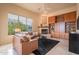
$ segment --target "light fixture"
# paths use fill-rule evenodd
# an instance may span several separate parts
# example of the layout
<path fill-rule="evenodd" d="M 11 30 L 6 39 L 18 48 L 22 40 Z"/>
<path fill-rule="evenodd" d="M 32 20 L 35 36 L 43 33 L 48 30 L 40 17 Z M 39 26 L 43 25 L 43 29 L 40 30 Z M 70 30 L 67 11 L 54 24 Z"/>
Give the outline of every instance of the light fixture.
<path fill-rule="evenodd" d="M 44 14 L 48 14 L 48 9 L 50 8 L 46 7 L 46 4 L 44 2 L 38 9 L 40 13 Z"/>
<path fill-rule="evenodd" d="M 43 5 L 42 3 L 41 7 L 38 8 L 40 13 L 45 14 L 49 13 L 48 12 L 44 3 Z"/>

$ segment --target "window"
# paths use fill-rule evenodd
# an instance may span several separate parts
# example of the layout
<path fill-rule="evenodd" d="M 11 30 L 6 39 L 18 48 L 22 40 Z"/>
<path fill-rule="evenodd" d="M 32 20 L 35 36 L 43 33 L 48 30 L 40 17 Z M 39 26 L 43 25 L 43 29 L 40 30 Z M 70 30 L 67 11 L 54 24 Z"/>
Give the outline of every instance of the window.
<path fill-rule="evenodd" d="M 27 18 L 27 27 L 28 31 L 32 31 L 32 19 L 31 18 Z"/>
<path fill-rule="evenodd" d="M 15 32 L 15 23 L 18 22 L 18 16 L 17 15 L 9 14 L 8 15 L 8 33 L 9 35 L 13 35 Z"/>
<path fill-rule="evenodd" d="M 20 32 L 32 31 L 32 19 L 30 18 L 25 17 L 12 14 L 8 14 L 8 34 L 10 35 L 14 35 L 16 31 L 17 32 L 18 30 L 18 32 L 22 31 Z"/>
<path fill-rule="evenodd" d="M 20 16 L 19 17 L 20 28 L 22 32 L 27 31 L 27 26 L 26 17 Z"/>

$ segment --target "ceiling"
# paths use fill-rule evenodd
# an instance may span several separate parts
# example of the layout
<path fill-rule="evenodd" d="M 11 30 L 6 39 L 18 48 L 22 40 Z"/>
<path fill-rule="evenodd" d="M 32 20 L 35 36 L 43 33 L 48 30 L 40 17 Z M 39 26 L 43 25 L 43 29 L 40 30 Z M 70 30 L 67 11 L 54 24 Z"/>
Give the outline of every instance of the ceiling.
<path fill-rule="evenodd" d="M 76 6 L 76 3 L 16 3 L 16 5 L 24 8 L 29 10 L 33 12 L 39 13 L 43 13 L 47 12 L 48 13 L 55 12 L 59 10 L 61 10 L 69 7 Z"/>

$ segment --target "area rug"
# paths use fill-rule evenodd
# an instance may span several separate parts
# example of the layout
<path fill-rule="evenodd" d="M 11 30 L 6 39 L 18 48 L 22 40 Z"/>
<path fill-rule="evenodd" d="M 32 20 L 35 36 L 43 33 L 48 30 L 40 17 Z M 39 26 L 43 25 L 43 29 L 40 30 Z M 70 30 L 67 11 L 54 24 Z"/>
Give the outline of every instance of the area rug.
<path fill-rule="evenodd" d="M 53 40 L 45 38 L 41 38 L 38 43 L 39 46 L 37 47 L 39 48 L 32 52 L 36 55 L 45 55 L 47 53 L 60 42 L 56 40 Z"/>

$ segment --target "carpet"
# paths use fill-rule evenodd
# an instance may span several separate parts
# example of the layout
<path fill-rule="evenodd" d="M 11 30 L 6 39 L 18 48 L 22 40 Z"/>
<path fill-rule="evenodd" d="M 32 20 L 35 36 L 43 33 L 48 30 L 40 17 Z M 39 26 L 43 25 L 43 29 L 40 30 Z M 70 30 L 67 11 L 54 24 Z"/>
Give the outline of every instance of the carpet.
<path fill-rule="evenodd" d="M 48 52 L 60 42 L 56 40 L 53 40 L 45 38 L 41 38 L 40 40 L 39 38 L 38 44 L 39 46 L 37 47 L 39 48 L 32 52 L 36 55 L 44 55 Z"/>

